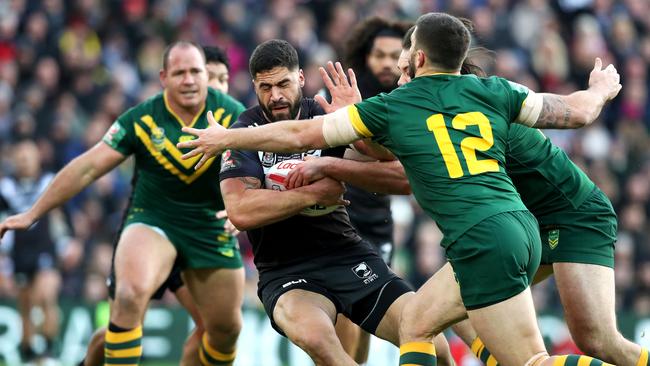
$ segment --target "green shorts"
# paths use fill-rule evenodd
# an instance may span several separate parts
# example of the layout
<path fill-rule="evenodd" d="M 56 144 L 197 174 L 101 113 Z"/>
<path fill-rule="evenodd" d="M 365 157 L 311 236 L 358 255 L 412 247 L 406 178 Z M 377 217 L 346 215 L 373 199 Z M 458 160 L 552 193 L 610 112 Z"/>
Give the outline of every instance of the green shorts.
<path fill-rule="evenodd" d="M 128 225 L 140 223 L 151 226 L 160 230 L 174 246 L 177 251 L 177 265 L 182 269 L 221 268 L 233 269 L 242 267 L 242 261 L 237 239 L 224 232 L 223 227 L 224 220 L 207 219 L 202 227 L 197 228 L 185 225 L 178 220 L 172 220 L 161 215 L 142 212 L 136 210 L 129 211 L 124 225 L 125 229 Z"/>
<path fill-rule="evenodd" d="M 580 263 L 600 265 L 614 268 L 614 252 L 617 229 L 617 218 L 613 208 L 608 198 L 600 189 L 596 188 L 585 202 L 576 209 L 569 209 L 540 218 L 540 230 L 542 246 L 542 264 L 549 264 L 560 262 Z"/>
<path fill-rule="evenodd" d="M 446 255 L 454 270 L 465 306 L 468 310 L 477 309 L 497 303 L 519 294 L 529 286 L 538 268 L 541 254 L 541 248 L 537 221 L 529 211 L 513 211 L 498 214 L 487 218 L 468 230 L 446 249 Z"/>

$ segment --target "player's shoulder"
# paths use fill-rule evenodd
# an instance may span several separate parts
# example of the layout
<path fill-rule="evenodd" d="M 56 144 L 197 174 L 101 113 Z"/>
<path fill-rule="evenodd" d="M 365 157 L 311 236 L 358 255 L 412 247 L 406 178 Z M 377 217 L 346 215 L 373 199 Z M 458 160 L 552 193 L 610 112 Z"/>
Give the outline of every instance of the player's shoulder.
<path fill-rule="evenodd" d="M 312 98 L 303 97 L 301 101 L 300 119 L 310 119 L 315 117 L 321 115 L 325 114 L 325 112 L 321 106 Z"/>
<path fill-rule="evenodd" d="M 231 96 L 220 91 L 209 87 L 206 98 L 206 104 L 209 109 L 223 108 L 231 112 L 235 112 L 239 113 L 245 110 L 245 107 L 237 100 Z"/>
<path fill-rule="evenodd" d="M 230 128 L 254 127 L 252 126 L 262 125 L 266 123 L 266 118 L 264 117 L 262 108 L 258 105 L 252 107 L 247 109 L 240 114 L 236 122 Z"/>

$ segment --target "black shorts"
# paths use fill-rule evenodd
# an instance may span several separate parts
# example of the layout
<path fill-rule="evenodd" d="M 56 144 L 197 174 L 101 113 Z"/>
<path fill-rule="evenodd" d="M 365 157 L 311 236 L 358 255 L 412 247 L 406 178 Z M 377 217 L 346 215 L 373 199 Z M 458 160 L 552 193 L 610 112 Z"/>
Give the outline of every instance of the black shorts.
<path fill-rule="evenodd" d="M 388 266 L 391 267 L 393 258 L 394 250 L 394 243 L 390 240 L 385 240 L 371 239 L 364 237 L 364 239 L 368 240 L 375 248 L 378 252 L 381 257 Z"/>
<path fill-rule="evenodd" d="M 280 296 L 291 290 L 300 289 L 320 294 L 331 300 L 336 307 L 337 313 L 341 313 L 368 332 L 374 334 L 379 323 L 390 306 L 398 297 L 413 290 L 411 286 L 391 271 L 369 242 L 362 242 L 351 248 L 313 258 L 307 261 L 276 269 L 262 271 L 259 276 L 258 294 L 275 330 L 284 336 L 284 333 L 273 320 L 273 310 Z"/>
<path fill-rule="evenodd" d="M 20 287 L 25 287 L 31 283 L 38 272 L 54 269 L 57 265 L 56 254 L 54 248 L 50 248 L 48 249 L 33 251 L 13 251 L 11 256 L 13 264 L 14 274 L 16 284 Z"/>
<path fill-rule="evenodd" d="M 185 286 L 181 276 L 181 268 L 175 265 L 172 270 L 170 274 L 163 284 L 158 288 L 151 298 L 153 300 L 158 300 L 162 299 L 166 290 L 168 289 L 172 292 L 176 292 L 180 287 Z M 109 276 L 106 280 L 106 284 L 108 288 L 108 294 L 110 299 L 114 299 L 115 293 L 115 275 L 114 270 L 115 269 L 111 268 L 111 272 Z"/>

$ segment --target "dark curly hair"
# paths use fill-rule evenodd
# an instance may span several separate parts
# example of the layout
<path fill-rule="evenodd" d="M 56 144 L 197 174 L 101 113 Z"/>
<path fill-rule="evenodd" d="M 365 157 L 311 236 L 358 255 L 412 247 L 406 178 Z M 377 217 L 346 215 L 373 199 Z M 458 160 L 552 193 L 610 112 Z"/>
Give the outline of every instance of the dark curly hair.
<path fill-rule="evenodd" d="M 255 48 L 249 60 L 249 70 L 252 78 L 255 80 L 258 73 L 268 71 L 276 67 L 285 67 L 289 70 L 296 70 L 299 66 L 297 51 L 291 44 L 284 40 L 276 39 L 272 39 L 262 43 Z"/>
<path fill-rule="evenodd" d="M 413 24 L 412 22 L 401 21 L 395 22 L 376 16 L 366 19 L 357 25 L 352 31 L 345 45 L 344 52 L 344 62 L 347 67 L 351 67 L 358 73 L 367 69 L 366 63 L 366 59 L 372 48 L 375 38 L 380 35 L 392 36 L 401 39 Z"/>

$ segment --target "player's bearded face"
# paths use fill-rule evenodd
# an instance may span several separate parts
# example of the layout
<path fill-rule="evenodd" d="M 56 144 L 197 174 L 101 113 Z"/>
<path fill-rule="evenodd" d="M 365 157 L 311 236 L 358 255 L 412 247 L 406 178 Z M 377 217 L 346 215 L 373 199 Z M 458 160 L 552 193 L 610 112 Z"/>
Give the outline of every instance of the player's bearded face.
<path fill-rule="evenodd" d="M 198 109 L 202 108 L 206 98 L 207 92 L 207 74 L 204 59 L 199 50 L 192 46 L 176 46 L 170 52 L 166 69 L 161 71 L 161 81 L 166 91 L 166 95 L 173 108 L 182 108 L 192 112 L 198 112 Z"/>
<path fill-rule="evenodd" d="M 380 84 L 384 87 L 390 88 L 395 86 L 398 78 L 399 78 L 399 73 L 395 65 L 396 64 L 401 51 L 401 39 L 396 37 L 388 36 L 382 36 L 375 38 L 372 48 L 367 58 L 367 64 L 369 69 Z"/>
<path fill-rule="evenodd" d="M 302 87 L 304 84 L 304 77 L 301 70 L 290 71 L 285 67 L 275 67 L 267 72 L 258 73 L 254 82 L 259 104 L 267 118 L 272 122 L 281 120 L 294 119 L 298 116 L 302 97 Z"/>

